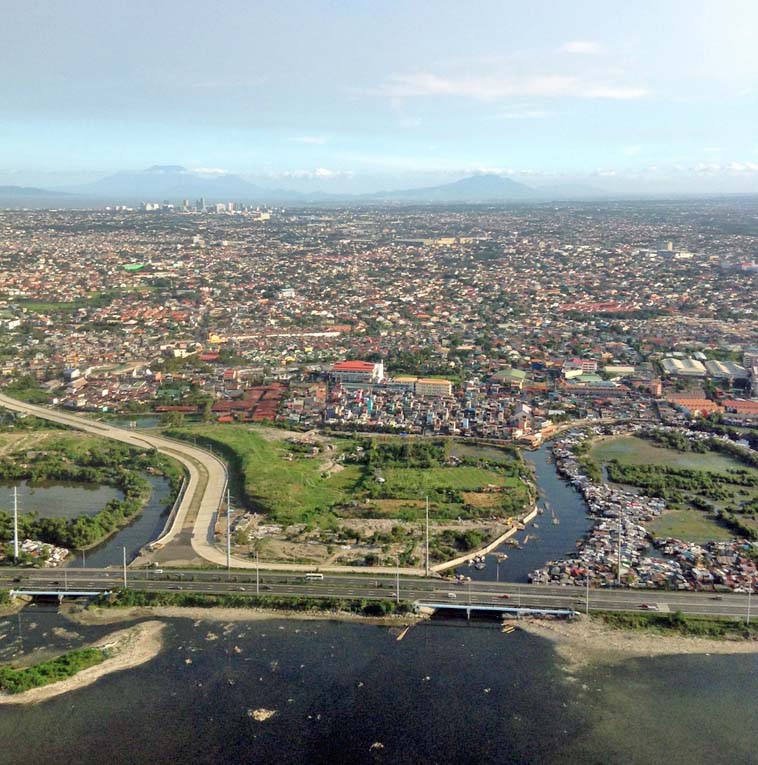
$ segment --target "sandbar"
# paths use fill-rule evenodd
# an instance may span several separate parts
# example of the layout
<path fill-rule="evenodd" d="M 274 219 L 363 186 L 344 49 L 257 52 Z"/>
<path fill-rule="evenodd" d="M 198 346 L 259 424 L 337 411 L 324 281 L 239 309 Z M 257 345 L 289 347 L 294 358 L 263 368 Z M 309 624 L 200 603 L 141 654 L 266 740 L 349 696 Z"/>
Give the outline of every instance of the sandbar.
<path fill-rule="evenodd" d="M 25 704 L 38 703 L 71 691 L 91 685 L 101 677 L 146 663 L 158 655 L 163 645 L 162 634 L 166 624 L 158 620 L 143 622 L 125 629 L 108 634 L 92 644 L 92 647 L 107 648 L 112 654 L 101 663 L 83 670 L 70 678 L 16 694 L 0 694 L 0 704 Z"/>

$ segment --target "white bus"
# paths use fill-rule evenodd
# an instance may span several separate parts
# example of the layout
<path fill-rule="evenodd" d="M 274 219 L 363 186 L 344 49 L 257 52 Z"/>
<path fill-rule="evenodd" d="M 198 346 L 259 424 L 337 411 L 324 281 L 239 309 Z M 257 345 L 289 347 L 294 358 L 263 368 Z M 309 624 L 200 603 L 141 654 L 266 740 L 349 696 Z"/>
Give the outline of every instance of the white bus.
<path fill-rule="evenodd" d="M 324 579 L 323 573 L 306 573 L 304 577 L 305 581 L 319 581 Z"/>

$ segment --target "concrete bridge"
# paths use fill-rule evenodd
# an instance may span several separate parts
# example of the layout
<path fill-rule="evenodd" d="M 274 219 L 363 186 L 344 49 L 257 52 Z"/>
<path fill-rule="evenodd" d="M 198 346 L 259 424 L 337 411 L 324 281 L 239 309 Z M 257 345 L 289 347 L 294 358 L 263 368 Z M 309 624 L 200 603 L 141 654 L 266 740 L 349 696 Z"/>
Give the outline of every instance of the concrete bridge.
<path fill-rule="evenodd" d="M 43 597 L 56 597 L 60 602 L 66 597 L 88 597 L 92 598 L 109 593 L 109 590 L 82 591 L 74 590 L 15 590 L 11 589 L 9 593 L 11 598 L 18 596 Z"/>
<path fill-rule="evenodd" d="M 513 616 L 518 619 L 524 616 L 546 616 L 561 617 L 571 619 L 578 613 L 572 609 L 539 608 L 529 607 L 511 606 L 496 604 L 459 603 L 448 601 L 414 601 L 414 610 L 419 611 L 426 609 L 434 611 L 443 610 L 465 611 L 468 620 L 473 612 L 493 612 Z"/>

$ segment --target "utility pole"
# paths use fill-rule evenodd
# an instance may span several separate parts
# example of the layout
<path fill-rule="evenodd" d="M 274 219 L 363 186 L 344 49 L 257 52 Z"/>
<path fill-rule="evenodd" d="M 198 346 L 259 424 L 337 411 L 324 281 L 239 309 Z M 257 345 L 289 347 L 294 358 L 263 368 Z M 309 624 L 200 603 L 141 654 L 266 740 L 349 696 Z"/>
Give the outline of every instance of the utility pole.
<path fill-rule="evenodd" d="M 399 556 L 396 556 L 396 603 L 400 603 L 400 589 L 399 568 Z"/>
<path fill-rule="evenodd" d="M 14 563 L 17 563 L 19 555 L 18 524 L 18 514 L 17 491 L 17 487 L 14 486 Z"/>
<path fill-rule="evenodd" d="M 426 500 L 426 533 L 425 556 L 426 563 L 425 568 L 425 575 L 428 577 L 430 573 L 429 546 L 429 499 L 427 495 Z"/>
<path fill-rule="evenodd" d="M 259 553 L 256 549 L 256 595 L 258 595 L 260 591 L 259 567 Z"/>
<path fill-rule="evenodd" d="M 746 621 L 746 625 L 750 625 L 751 596 L 753 589 L 753 585 L 751 580 L 750 586 L 748 590 L 747 611 Z"/>
<path fill-rule="evenodd" d="M 230 527 L 231 513 L 230 494 L 230 490 L 227 486 L 227 533 L 226 546 L 227 568 L 228 577 L 230 576 L 231 570 L 231 544 Z"/>
<path fill-rule="evenodd" d="M 621 511 L 619 511 L 618 538 L 618 544 L 617 577 L 617 585 L 620 586 L 621 584 L 621 527 Z"/>
<path fill-rule="evenodd" d="M 590 572 L 589 567 L 585 570 L 586 586 L 586 615 L 589 616 L 589 600 L 590 584 L 589 586 L 590 578 Z"/>
<path fill-rule="evenodd" d="M 126 554 L 126 550 L 125 545 L 122 549 L 123 553 L 123 584 L 125 590 L 128 586 L 127 579 L 127 573 Z"/>

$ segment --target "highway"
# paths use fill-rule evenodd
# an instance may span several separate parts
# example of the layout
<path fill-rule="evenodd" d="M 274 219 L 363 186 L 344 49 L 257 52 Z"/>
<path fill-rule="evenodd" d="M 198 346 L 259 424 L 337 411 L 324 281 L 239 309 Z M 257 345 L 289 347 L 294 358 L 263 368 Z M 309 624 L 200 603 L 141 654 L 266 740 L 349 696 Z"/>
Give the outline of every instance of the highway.
<path fill-rule="evenodd" d="M 377 575 L 324 575 L 323 581 L 305 581 L 302 575 L 260 570 L 257 585 L 255 572 L 223 572 L 202 570 L 164 571 L 160 573 L 147 569 L 131 570 L 127 574 L 127 587 L 139 590 L 222 594 L 227 593 L 260 595 L 377 599 L 396 599 L 399 585 L 400 599 L 463 605 L 504 605 L 515 607 L 570 609 L 584 612 L 587 594 L 585 588 L 486 582 L 481 581 L 461 584 L 435 578 Z M 642 611 L 644 603 L 663 613 L 680 611 L 686 614 L 717 616 L 746 619 L 749 604 L 747 595 L 705 593 L 600 589 L 589 589 L 589 610 Z M 122 572 L 116 569 L 9 569 L 0 569 L 0 589 L 41 590 L 107 590 L 123 586 Z"/>

